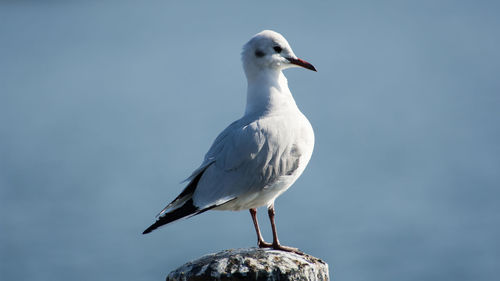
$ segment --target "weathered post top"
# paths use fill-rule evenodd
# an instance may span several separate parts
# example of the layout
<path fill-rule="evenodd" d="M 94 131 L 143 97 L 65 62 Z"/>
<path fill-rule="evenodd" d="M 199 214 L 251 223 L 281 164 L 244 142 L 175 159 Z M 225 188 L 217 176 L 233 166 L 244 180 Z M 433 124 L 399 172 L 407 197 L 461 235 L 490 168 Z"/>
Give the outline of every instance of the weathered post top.
<path fill-rule="evenodd" d="M 265 281 L 286 280 L 325 281 L 329 280 L 328 265 L 323 261 L 307 254 L 301 255 L 293 253 L 269 249 L 249 248 L 244 249 L 237 249 L 225 250 L 218 253 L 206 255 L 196 260 L 186 263 L 169 274 L 166 279 L 168 281 L 191 281 L 214 280 L 260 280 Z"/>

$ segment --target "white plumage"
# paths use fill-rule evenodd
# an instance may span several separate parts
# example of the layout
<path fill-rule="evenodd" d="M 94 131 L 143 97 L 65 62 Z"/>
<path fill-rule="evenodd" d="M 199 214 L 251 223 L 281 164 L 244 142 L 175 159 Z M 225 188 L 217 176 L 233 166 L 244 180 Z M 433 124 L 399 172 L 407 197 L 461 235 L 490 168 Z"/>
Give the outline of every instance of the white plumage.
<path fill-rule="evenodd" d="M 254 36 L 243 48 L 242 57 L 243 64 L 248 83 L 246 108 L 244 116 L 230 125 L 220 133 L 206 154 L 203 163 L 187 180 L 190 182 L 184 191 L 160 213 L 158 221 L 145 231 L 145 234 L 160 226 L 183 217 L 188 217 L 210 209 L 223 210 L 237 210 L 250 209 L 255 224 L 260 246 L 271 246 L 277 249 L 288 250 L 296 249 L 280 246 L 274 226 L 274 200 L 291 186 L 304 170 L 312 155 L 314 144 L 314 133 L 309 121 L 299 110 L 288 87 L 287 80 L 281 70 L 295 66 L 301 66 L 315 71 L 311 64 L 297 58 L 284 37 L 273 31 L 265 30 Z M 272 212 L 273 237 L 275 241 L 271 244 L 263 242 L 254 213 L 260 206 L 268 206 L 270 217 Z"/>

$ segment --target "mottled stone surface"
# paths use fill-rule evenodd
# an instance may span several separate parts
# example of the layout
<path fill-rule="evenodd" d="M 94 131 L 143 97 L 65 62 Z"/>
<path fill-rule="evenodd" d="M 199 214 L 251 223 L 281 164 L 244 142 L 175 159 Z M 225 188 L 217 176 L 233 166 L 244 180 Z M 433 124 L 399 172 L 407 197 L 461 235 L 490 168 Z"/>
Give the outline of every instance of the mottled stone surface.
<path fill-rule="evenodd" d="M 238 249 L 226 250 L 218 253 L 206 255 L 196 260 L 187 263 L 170 273 L 167 277 L 166 281 L 237 280 L 257 280 L 261 281 L 268 280 L 307 280 L 312 281 L 329 280 L 328 265 L 320 259 L 304 254 L 304 255 L 268 249 L 249 248 L 245 249 Z"/>

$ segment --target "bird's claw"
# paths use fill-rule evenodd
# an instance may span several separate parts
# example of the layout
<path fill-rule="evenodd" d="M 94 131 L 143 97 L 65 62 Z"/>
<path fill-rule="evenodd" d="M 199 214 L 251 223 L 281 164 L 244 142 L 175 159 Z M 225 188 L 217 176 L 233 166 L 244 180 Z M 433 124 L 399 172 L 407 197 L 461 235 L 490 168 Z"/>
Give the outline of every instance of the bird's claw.
<path fill-rule="evenodd" d="M 265 242 L 266 241 L 258 241 L 258 247 L 261 248 L 272 248 L 273 246 L 273 244 Z"/>
<path fill-rule="evenodd" d="M 292 247 L 284 246 L 278 243 L 268 243 L 264 241 L 258 241 L 258 247 L 261 248 L 271 248 L 275 250 L 277 250 L 295 253 L 300 255 L 304 255 L 304 253 L 297 248 Z"/>
<path fill-rule="evenodd" d="M 272 247 L 273 249 L 278 250 L 289 252 L 295 253 L 300 255 L 304 255 L 304 253 L 297 248 L 285 246 L 278 244 L 273 244 Z"/>

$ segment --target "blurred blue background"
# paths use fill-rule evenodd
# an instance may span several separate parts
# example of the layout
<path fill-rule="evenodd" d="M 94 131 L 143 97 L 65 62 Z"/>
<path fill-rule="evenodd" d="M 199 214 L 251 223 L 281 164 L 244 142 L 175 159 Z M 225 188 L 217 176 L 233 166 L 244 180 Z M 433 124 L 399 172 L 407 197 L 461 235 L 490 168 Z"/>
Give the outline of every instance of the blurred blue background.
<path fill-rule="evenodd" d="M 244 3 L 240 1 L 197 2 L 145 1 L 1 1 L 0 11 L 0 280 L 163 280 L 168 272 L 189 260 L 224 249 L 256 246 L 256 239 L 249 212 L 211 212 L 170 225 L 145 237 L 140 233 L 154 221 L 154 215 L 183 189 L 182 181 L 201 163 L 202 157 L 217 134 L 244 111 L 246 84 L 240 61 L 241 46 L 254 34 L 264 29 L 273 29 L 285 35 L 298 56 L 316 65 L 319 73 L 298 69 L 285 71 L 299 107 L 308 116 L 316 132 L 316 148 L 309 166 L 293 187 L 276 201 L 278 230 L 282 242 L 328 261 L 334 280 L 495 280 L 500 272 L 500 81 L 500 5 L 498 1 L 264 1 Z M 264 208 L 259 214 L 267 241 L 272 237 Z"/>

